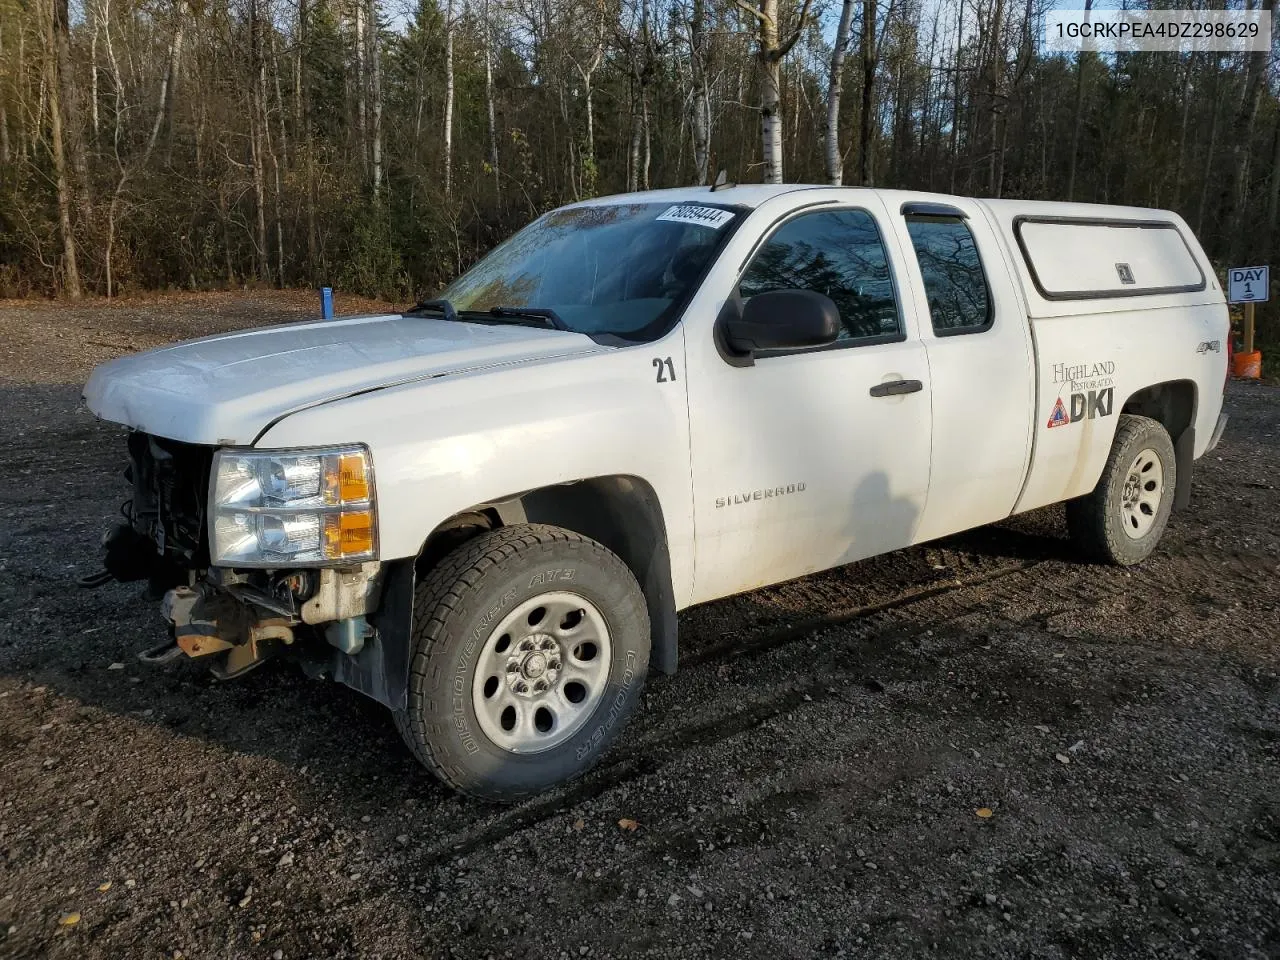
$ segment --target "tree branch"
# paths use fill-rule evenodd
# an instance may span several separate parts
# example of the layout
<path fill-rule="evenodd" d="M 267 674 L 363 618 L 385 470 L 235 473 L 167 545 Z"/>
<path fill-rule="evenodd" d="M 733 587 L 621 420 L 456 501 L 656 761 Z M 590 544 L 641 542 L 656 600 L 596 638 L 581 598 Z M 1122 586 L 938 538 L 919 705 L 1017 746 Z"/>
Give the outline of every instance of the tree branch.
<path fill-rule="evenodd" d="M 773 20 L 765 14 L 760 9 L 751 6 L 741 0 L 733 0 L 734 3 L 743 10 L 751 14 L 764 22 L 772 24 Z M 808 0 L 805 1 L 807 6 Z"/>
<path fill-rule="evenodd" d="M 799 39 L 802 33 L 812 0 L 804 0 L 797 25 L 794 31 L 788 39 L 778 47 L 776 52 L 771 57 L 775 60 L 780 60 L 787 55 Z"/>

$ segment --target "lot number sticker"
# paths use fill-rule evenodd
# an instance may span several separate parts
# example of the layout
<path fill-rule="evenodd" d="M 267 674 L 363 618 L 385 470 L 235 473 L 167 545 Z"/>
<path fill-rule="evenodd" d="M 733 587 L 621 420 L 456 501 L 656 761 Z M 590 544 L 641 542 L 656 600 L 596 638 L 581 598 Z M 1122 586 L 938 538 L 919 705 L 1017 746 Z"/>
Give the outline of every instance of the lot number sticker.
<path fill-rule="evenodd" d="M 656 218 L 657 221 L 663 221 L 703 225 L 718 230 L 732 220 L 735 216 L 733 212 L 713 207 L 684 204 L 673 205 Z"/>
<path fill-rule="evenodd" d="M 1229 288 L 1228 303 L 1252 302 L 1260 302 L 1269 300 L 1269 266 L 1256 266 L 1252 267 L 1234 268 L 1229 269 Z"/>

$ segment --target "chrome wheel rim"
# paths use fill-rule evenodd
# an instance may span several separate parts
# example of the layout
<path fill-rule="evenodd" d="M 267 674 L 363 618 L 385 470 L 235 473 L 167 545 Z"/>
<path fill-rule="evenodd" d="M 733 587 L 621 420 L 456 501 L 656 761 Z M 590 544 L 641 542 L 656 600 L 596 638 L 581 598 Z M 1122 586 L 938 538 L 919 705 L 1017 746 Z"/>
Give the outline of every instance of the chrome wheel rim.
<path fill-rule="evenodd" d="M 605 618 L 593 603 L 574 593 L 558 592 L 537 595 L 516 606 L 492 631 L 479 654 L 473 679 L 473 704 L 478 723 L 490 741 L 505 751 L 528 755 L 551 749 L 573 736 L 585 724 L 605 694 L 611 659 L 611 639 Z"/>
<path fill-rule="evenodd" d="M 1163 465 L 1154 449 L 1146 448 L 1137 454 L 1127 472 L 1121 496 L 1120 511 L 1122 526 L 1126 535 L 1131 539 L 1137 540 L 1147 535 L 1156 521 L 1163 493 Z"/>

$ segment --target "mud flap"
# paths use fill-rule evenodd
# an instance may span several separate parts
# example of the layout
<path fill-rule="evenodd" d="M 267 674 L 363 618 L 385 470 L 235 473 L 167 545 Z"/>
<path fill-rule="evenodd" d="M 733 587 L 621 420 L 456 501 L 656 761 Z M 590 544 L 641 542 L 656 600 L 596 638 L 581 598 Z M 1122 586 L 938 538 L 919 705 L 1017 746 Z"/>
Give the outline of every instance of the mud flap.
<path fill-rule="evenodd" d="M 407 704 L 407 690 L 410 660 L 415 576 L 413 557 L 386 564 L 381 601 L 376 613 L 368 616 L 375 630 L 356 654 L 348 655 L 334 650 L 331 670 L 334 679 L 394 710 L 404 710 Z"/>
<path fill-rule="evenodd" d="M 1187 427 L 1175 441 L 1175 454 L 1176 476 L 1174 498 L 1172 509 L 1178 511 L 1186 508 L 1190 502 L 1195 440 L 1195 427 Z"/>

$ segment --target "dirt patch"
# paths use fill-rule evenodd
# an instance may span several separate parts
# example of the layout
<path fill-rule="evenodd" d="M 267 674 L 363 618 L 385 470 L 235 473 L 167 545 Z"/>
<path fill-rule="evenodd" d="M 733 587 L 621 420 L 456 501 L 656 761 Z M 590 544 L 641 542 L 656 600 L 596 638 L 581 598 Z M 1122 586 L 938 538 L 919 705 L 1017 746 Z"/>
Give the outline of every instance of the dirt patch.
<path fill-rule="evenodd" d="M 0 384 L 35 384 L 82 383 L 95 365 L 125 353 L 154 348 L 171 342 L 270 324 L 316 319 L 321 314 L 318 292 L 264 290 L 252 292 L 220 292 L 140 295 L 110 300 L 94 299 L 79 301 L 0 300 Z M 336 315 L 383 312 L 396 308 L 391 304 L 352 295 L 336 294 L 334 307 Z"/>
<path fill-rule="evenodd" d="M 157 610 L 126 585 L 83 593 L 72 582 L 96 567 L 95 542 L 118 510 L 121 433 L 78 409 L 78 389 L 92 364 L 120 352 L 192 335 L 308 315 L 314 304 L 272 294 L 244 299 L 215 295 L 131 306 L 0 306 L 0 617 L 0 957 L 718 956 L 1280 956 L 1280 493 L 1280 390 L 1246 385 L 1229 391 L 1230 427 L 1221 447 L 1198 465 L 1193 507 L 1176 517 L 1158 554 L 1133 572 L 1079 564 L 1067 547 L 1057 509 L 683 613 L 681 673 L 654 681 L 619 747 L 585 780 L 513 808 L 493 808 L 453 796 L 415 765 L 381 708 L 354 693 L 272 665 L 233 684 L 216 684 L 196 666 L 144 671 L 132 655 L 163 638 Z"/>

